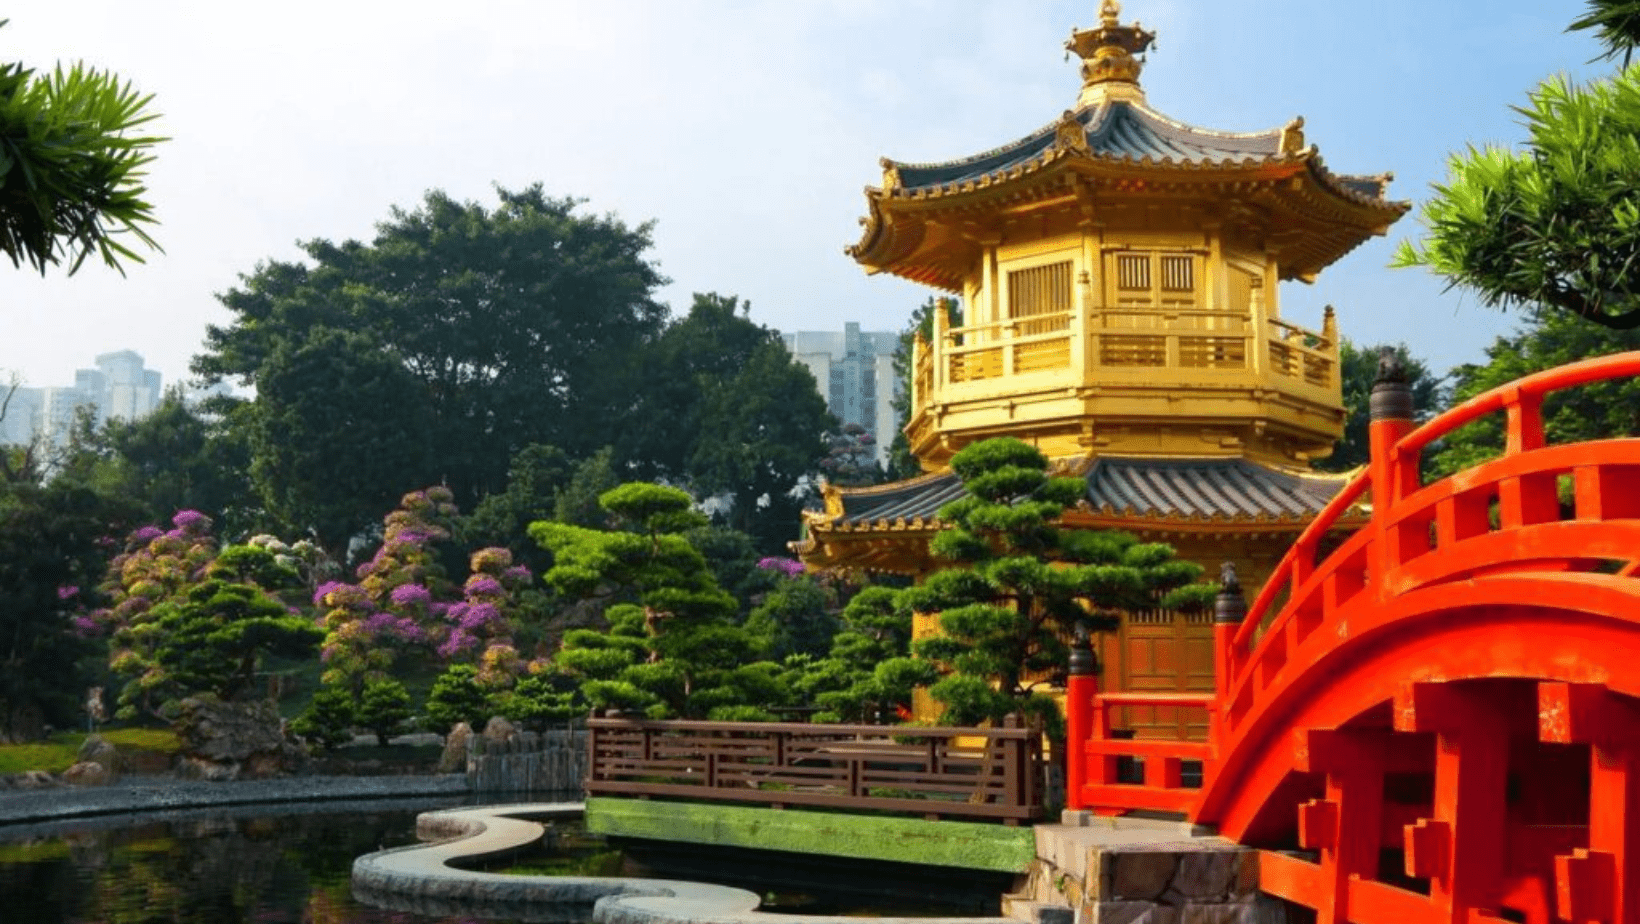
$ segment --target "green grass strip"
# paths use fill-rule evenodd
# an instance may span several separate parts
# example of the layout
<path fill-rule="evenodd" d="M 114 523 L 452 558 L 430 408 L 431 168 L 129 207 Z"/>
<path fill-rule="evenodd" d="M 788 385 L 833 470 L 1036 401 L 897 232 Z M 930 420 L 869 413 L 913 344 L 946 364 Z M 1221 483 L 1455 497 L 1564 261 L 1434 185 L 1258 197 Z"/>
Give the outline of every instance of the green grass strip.
<path fill-rule="evenodd" d="M 595 797 L 586 801 L 586 827 L 589 832 L 601 835 L 911 863 L 990 871 L 1024 873 L 1035 857 L 1034 833 L 1030 826 L 1009 827 L 982 823 L 775 809 L 715 804 Z"/>

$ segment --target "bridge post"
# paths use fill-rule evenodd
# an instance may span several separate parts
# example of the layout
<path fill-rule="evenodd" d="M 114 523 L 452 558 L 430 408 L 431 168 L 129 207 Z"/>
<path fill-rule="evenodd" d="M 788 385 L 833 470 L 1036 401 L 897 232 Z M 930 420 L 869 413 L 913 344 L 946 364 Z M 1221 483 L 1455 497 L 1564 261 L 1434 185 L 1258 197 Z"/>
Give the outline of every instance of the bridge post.
<path fill-rule="evenodd" d="M 1093 697 L 1098 694 L 1097 663 L 1086 624 L 1078 621 L 1069 655 L 1066 688 L 1066 808 L 1073 810 L 1085 809 L 1083 789 L 1087 782 L 1087 743 L 1093 729 Z"/>
<path fill-rule="evenodd" d="M 1223 719 L 1230 702 L 1230 683 L 1236 668 L 1236 661 L 1233 650 L 1235 637 L 1247 614 L 1247 604 L 1233 562 L 1226 561 L 1221 566 L 1221 585 L 1214 604 L 1215 698 L 1214 706 L 1210 714 L 1210 741 L 1220 743 L 1224 741 Z"/>
<path fill-rule="evenodd" d="M 1383 347 L 1380 352 L 1378 372 L 1369 401 L 1370 476 L 1372 489 L 1373 519 L 1372 528 L 1378 537 L 1370 566 L 1376 593 L 1382 598 L 1390 585 L 1382 578 L 1400 564 L 1399 548 L 1390 528 L 1390 515 L 1396 502 L 1416 489 L 1418 481 L 1418 459 L 1401 460 L 1395 450 L 1396 444 L 1414 428 L 1415 409 L 1411 387 L 1404 365 L 1391 347 Z M 1314 563 L 1304 562 L 1307 568 Z"/>

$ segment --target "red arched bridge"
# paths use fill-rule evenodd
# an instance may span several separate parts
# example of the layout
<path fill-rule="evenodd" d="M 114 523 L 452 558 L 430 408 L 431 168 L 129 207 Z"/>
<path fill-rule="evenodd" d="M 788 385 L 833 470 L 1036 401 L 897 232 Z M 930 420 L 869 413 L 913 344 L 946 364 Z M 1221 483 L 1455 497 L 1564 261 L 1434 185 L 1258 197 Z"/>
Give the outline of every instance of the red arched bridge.
<path fill-rule="evenodd" d="M 1308 528 L 1249 607 L 1220 606 L 1215 695 L 1097 694 L 1091 676 L 1071 678 L 1070 805 L 1110 813 L 1146 809 L 1179 812 L 1261 852 L 1262 889 L 1317 912 L 1317 921 L 1365 924 L 1606 922 L 1640 924 L 1640 438 L 1551 445 L 1545 438 L 1542 403 L 1553 392 L 1640 375 L 1640 352 L 1560 367 L 1493 390 L 1414 429 L 1409 400 L 1375 392 L 1371 463 Z M 1501 456 L 1427 485 L 1419 475 L 1422 452 L 1456 429 L 1500 414 L 1506 446 Z M 1112 738 L 1112 710 L 1137 706 L 1208 709 L 1212 720 L 1206 743 Z M 1370 496 L 1372 520 L 1322 558 L 1321 545 L 1341 514 Z"/>

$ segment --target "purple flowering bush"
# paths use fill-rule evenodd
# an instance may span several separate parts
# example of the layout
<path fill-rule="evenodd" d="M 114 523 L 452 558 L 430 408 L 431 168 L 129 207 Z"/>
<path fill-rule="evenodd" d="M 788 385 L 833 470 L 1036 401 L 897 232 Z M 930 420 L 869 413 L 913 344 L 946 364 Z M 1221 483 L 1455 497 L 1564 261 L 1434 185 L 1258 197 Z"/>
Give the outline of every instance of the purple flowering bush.
<path fill-rule="evenodd" d="M 449 584 L 438 564 L 433 543 L 450 538 L 449 522 L 458 513 L 448 488 L 435 487 L 404 494 L 399 507 L 385 517 L 383 541 L 372 557 L 355 568 L 356 583 L 331 582 L 321 586 L 315 597 L 320 626 L 327 632 L 320 652 L 325 668 L 320 679 L 328 686 L 341 686 L 357 694 L 368 682 L 386 679 L 400 658 L 423 656 L 428 641 L 442 641 L 443 630 L 433 622 L 433 601 L 436 594 L 447 593 Z"/>
<path fill-rule="evenodd" d="M 807 570 L 802 563 L 794 559 L 785 557 L 769 556 L 758 560 L 756 567 L 760 569 L 777 573 L 789 578 L 801 577 Z"/>
<path fill-rule="evenodd" d="M 194 510 L 181 510 L 172 518 L 170 530 L 150 525 L 130 533 L 122 553 L 111 561 L 99 590 L 112 604 L 71 620 L 81 634 L 110 636 L 109 667 L 125 681 L 119 693 L 119 717 L 128 719 L 140 712 L 161 715 L 169 703 L 198 691 L 225 693 L 248 683 L 260 655 L 270 646 L 297 651 L 317 638 L 305 617 L 291 614 L 290 604 L 300 601 L 280 598 L 279 592 L 302 585 L 298 571 L 282 563 L 271 549 L 254 544 L 219 546 L 209 517 Z M 65 600 L 78 594 L 78 588 L 62 588 Z"/>
<path fill-rule="evenodd" d="M 437 544 L 451 538 L 450 525 L 457 511 L 447 488 L 434 487 L 404 495 L 399 508 L 385 517 L 383 542 L 372 557 L 358 567 L 354 584 L 325 584 L 315 598 L 325 635 L 323 683 L 361 690 L 366 682 L 386 678 L 398 659 L 434 657 L 445 662 L 475 665 L 480 682 L 488 689 L 505 689 L 525 667 L 513 646 L 515 595 L 533 580 L 527 568 L 515 565 L 507 549 L 485 548 L 471 556 L 471 574 L 461 586 L 453 583 L 438 564 Z"/>

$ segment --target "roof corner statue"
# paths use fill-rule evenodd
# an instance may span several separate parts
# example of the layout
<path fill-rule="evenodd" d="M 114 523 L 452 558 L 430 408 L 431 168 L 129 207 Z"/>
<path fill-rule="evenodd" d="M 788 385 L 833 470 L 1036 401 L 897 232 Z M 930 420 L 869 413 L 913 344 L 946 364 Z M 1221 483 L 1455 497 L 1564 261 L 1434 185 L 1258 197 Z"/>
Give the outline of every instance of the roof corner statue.
<path fill-rule="evenodd" d="M 1337 318 L 1329 308 L 1318 331 L 1281 318 L 1279 281 L 1309 281 L 1371 236 L 1382 235 L 1409 207 L 1385 196 L 1390 175 L 1336 175 L 1324 165 L 1300 118 L 1264 131 L 1230 132 L 1188 125 L 1152 108 L 1138 81 L 1155 33 L 1122 20 L 1119 3 L 1104 0 L 1096 27 L 1074 30 L 1065 46 L 1081 60 L 1082 85 L 1073 106 L 1026 136 L 972 156 L 925 164 L 882 159 L 882 186 L 867 189 L 862 236 L 846 251 L 870 273 L 890 273 L 960 297 L 962 327 L 935 311 L 933 337 L 915 348 L 908 440 L 926 475 L 906 482 L 863 489 L 827 489 L 826 510 L 807 515 L 808 537 L 800 551 L 806 562 L 917 574 L 933 569 L 925 541 L 940 528 L 938 507 L 962 493 L 948 460 L 970 442 L 1007 434 L 1031 442 L 1067 473 L 1086 476 L 1086 501 L 1066 513 L 1066 525 L 1122 529 L 1172 543 L 1182 557 L 1209 564 L 1233 558 L 1243 577 L 1257 585 L 1298 532 L 1342 486 L 1342 478 L 1312 472 L 1310 462 L 1328 456 L 1343 427 Z"/>

